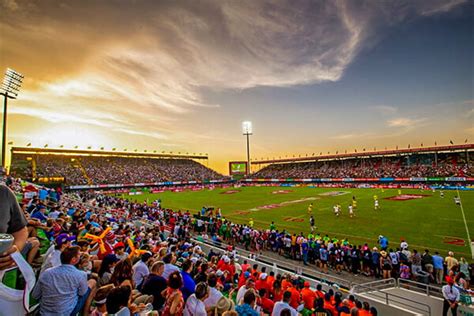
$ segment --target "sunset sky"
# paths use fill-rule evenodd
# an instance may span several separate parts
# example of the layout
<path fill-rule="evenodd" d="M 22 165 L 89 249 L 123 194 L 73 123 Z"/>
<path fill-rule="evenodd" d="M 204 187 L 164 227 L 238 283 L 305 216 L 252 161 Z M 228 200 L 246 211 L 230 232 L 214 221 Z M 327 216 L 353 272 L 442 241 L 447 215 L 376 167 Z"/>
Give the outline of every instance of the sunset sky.
<path fill-rule="evenodd" d="M 9 103 L 9 139 L 16 146 L 57 146 L 129 149 L 209 153 L 209 166 L 225 173 L 228 161 L 246 159 L 245 137 L 241 134 L 241 121 L 252 120 L 254 133 L 251 137 L 251 155 L 255 158 L 318 153 L 370 148 L 401 147 L 448 143 L 451 138 L 455 143 L 474 142 L 474 2 L 458 0 L 446 1 L 302 1 L 124 1 L 47 1 L 0 0 L 0 72 L 9 67 L 25 75 L 25 80 L 19 98 Z"/>

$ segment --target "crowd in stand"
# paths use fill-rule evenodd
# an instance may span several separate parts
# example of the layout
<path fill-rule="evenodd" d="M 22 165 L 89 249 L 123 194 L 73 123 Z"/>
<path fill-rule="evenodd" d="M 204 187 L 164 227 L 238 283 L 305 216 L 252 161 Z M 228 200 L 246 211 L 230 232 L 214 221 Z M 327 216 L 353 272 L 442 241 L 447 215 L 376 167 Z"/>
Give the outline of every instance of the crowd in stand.
<path fill-rule="evenodd" d="M 39 155 L 35 157 L 35 163 L 36 177 L 64 177 L 67 184 L 72 185 L 97 184 L 118 184 L 141 183 L 149 183 L 171 181 L 198 181 L 223 179 L 224 177 L 211 169 L 193 160 L 187 159 L 162 159 L 140 158 L 114 157 L 90 157 L 47 155 Z M 21 155 L 13 157 L 12 170 L 16 176 L 26 179 L 32 178 L 32 166 L 24 167 L 26 156 Z M 18 169 L 17 165 L 21 165 L 23 167 Z"/>
<path fill-rule="evenodd" d="M 448 275 L 448 286 L 458 291 L 470 288 L 470 268 L 466 261 L 455 259 L 452 252 L 445 258 L 427 251 L 421 254 L 411 249 L 404 240 L 396 250 L 390 249 L 388 239 L 380 235 L 377 247 L 351 245 L 348 240 L 336 240 L 327 236 L 295 234 L 279 230 L 272 223 L 268 230 L 257 230 L 250 225 L 238 225 L 208 213 L 194 214 L 178 212 L 163 208 L 157 203 L 139 204 L 113 197 L 87 193 L 70 195 L 41 188 L 35 196 L 23 194 L 24 189 L 17 180 L 10 178 L 7 182 L 12 189 L 23 197 L 21 209 L 11 201 L 11 191 L 2 186 L 2 202 L 12 203 L 12 219 L 6 222 L 12 227 L 0 227 L 0 233 L 13 233 L 22 252 L 27 260 L 40 275 L 31 295 L 38 300 L 40 315 L 104 315 L 108 314 L 133 315 L 146 312 L 150 315 L 278 315 L 377 315 L 377 311 L 367 303 L 331 290 L 323 291 L 321 284 L 312 289 L 301 277 L 291 274 L 277 274 L 257 265 L 252 265 L 235 250 L 238 245 L 259 254 L 264 251 L 273 251 L 327 272 L 328 267 L 339 273 L 344 270 L 373 276 L 410 278 L 424 270 L 429 274 L 433 282 L 442 282 L 444 273 Z M 191 239 L 192 234 L 199 241 L 207 241 L 218 245 L 229 244 L 225 252 L 205 251 Z M 0 271 L 11 264 L 11 259 L 2 255 L 0 259 Z M 456 308 L 457 297 L 449 308 Z M 20 236 L 19 229 L 24 229 L 24 235 Z"/>
<path fill-rule="evenodd" d="M 400 157 L 372 158 L 337 160 L 309 162 L 272 164 L 265 167 L 252 175 L 251 178 L 371 178 L 394 177 L 455 177 L 474 176 L 474 161 L 467 162 L 460 154 L 452 154 L 450 155 L 439 155 L 438 159 L 435 161 L 433 156 L 424 155 Z"/>

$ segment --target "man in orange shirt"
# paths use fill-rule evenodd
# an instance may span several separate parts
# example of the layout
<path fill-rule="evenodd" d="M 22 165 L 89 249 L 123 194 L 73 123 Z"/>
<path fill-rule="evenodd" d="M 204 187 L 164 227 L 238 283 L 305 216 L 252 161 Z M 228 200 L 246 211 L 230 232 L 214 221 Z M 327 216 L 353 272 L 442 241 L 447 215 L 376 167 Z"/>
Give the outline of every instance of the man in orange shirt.
<path fill-rule="evenodd" d="M 297 309 L 301 302 L 301 298 L 300 293 L 296 287 L 294 286 L 296 285 L 293 285 L 286 290 L 290 292 L 291 292 L 291 297 L 290 306 L 296 309 Z"/>
<path fill-rule="evenodd" d="M 322 291 L 322 285 L 320 284 L 318 284 L 314 293 L 315 293 L 316 298 L 319 298 L 324 299 L 324 295 L 326 294 Z"/>
<path fill-rule="evenodd" d="M 328 293 L 326 293 L 324 299 L 324 308 L 329 311 L 332 315 L 333 316 L 338 316 L 338 312 L 337 310 L 331 302 L 331 295 Z"/>
<path fill-rule="evenodd" d="M 304 304 L 305 308 L 310 310 L 313 309 L 314 305 L 314 301 L 316 297 L 316 295 L 310 288 L 310 283 L 306 281 L 305 283 L 304 281 L 304 287 L 301 291 L 301 297 L 304 302 Z"/>
<path fill-rule="evenodd" d="M 262 288 L 266 290 L 266 293 L 269 293 L 271 289 L 268 284 L 266 278 L 267 280 L 267 275 L 266 273 L 262 273 L 261 275 L 260 273 L 260 277 L 256 282 L 255 286 L 257 290 L 263 289 Z"/>
<path fill-rule="evenodd" d="M 275 280 L 274 273 L 272 270 L 267 278 L 267 282 L 269 286 L 270 290 L 273 286 L 273 284 Z"/>

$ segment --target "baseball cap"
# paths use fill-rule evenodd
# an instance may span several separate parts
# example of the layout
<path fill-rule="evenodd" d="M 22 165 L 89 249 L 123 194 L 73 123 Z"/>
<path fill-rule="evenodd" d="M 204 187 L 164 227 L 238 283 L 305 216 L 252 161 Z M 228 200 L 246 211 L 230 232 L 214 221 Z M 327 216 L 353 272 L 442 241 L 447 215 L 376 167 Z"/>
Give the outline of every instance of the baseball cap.
<path fill-rule="evenodd" d="M 304 287 L 310 287 L 310 283 L 307 281 L 304 282 Z"/>
<path fill-rule="evenodd" d="M 266 279 L 267 278 L 267 274 L 266 273 L 262 273 L 260 276 L 260 279 Z"/>
<path fill-rule="evenodd" d="M 56 237 L 55 242 L 58 246 L 62 246 L 65 243 L 69 241 L 72 241 L 76 239 L 76 236 L 72 236 L 68 234 L 64 233 L 60 234 Z"/>
<path fill-rule="evenodd" d="M 125 246 L 123 242 L 119 242 L 115 244 L 113 248 L 115 250 L 119 249 L 120 248 L 125 248 Z"/>

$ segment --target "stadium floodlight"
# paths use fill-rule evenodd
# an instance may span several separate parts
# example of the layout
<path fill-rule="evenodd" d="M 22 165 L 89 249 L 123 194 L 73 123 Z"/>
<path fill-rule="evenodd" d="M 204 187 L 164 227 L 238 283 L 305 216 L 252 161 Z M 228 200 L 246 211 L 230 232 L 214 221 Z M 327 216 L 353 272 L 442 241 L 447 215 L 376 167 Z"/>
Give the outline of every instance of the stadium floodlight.
<path fill-rule="evenodd" d="M 249 136 L 252 135 L 252 122 L 250 121 L 246 121 L 242 122 L 242 134 L 246 136 L 247 144 L 247 173 L 250 173 L 251 168 L 250 155 L 250 151 Z"/>
<path fill-rule="evenodd" d="M 5 168 L 6 164 L 6 144 L 7 110 L 7 99 L 16 99 L 18 95 L 24 76 L 12 69 L 7 68 L 2 84 L 0 86 L 0 93 L 4 98 L 3 124 L 2 143 L 2 152 L 1 156 L 2 160 L 2 167 Z"/>

